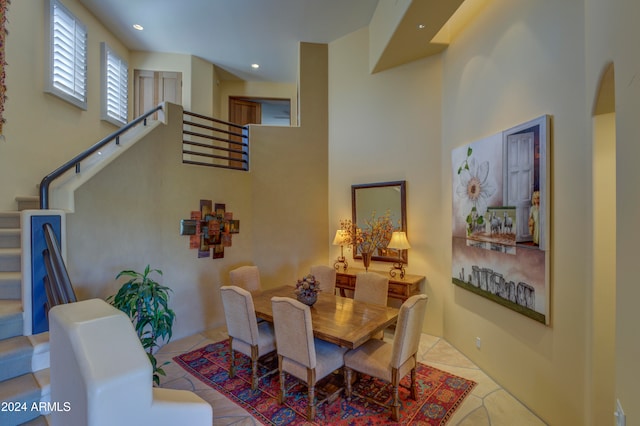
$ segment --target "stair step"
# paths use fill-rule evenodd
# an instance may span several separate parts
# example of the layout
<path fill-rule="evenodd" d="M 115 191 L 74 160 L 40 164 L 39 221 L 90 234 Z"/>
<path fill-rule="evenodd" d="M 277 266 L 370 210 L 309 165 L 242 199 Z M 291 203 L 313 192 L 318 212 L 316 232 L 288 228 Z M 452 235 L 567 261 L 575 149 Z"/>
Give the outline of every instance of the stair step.
<path fill-rule="evenodd" d="M 14 300 L 21 299 L 21 284 L 22 276 L 21 272 L 0 272 L 0 299 L 10 299 Z"/>
<path fill-rule="evenodd" d="M 49 367 L 49 348 L 48 333 L 44 333 L 32 336 L 19 336 L 6 339 L 0 341 L 0 364 L 2 367 L 0 370 L 0 381 L 6 380 L 39 370 L 45 369 Z"/>
<path fill-rule="evenodd" d="M 39 200 L 40 202 L 39 196 L 21 196 L 14 198 L 18 204 L 18 210 L 23 211 L 21 210 L 34 209 L 39 209 L 40 207 Z"/>
<path fill-rule="evenodd" d="M 49 373 L 48 370 L 33 374 L 30 373 L 7 380 L 0 383 L 0 402 L 19 402 L 25 409 L 21 411 L 0 411 L 0 425 L 19 425 L 35 419 L 41 415 L 38 404 L 42 401 L 49 401 L 50 396 Z"/>
<path fill-rule="evenodd" d="M 0 228 L 0 248 L 17 248 L 21 247 L 21 232 L 20 228 Z"/>
<path fill-rule="evenodd" d="M 0 248 L 0 270 L 8 272 L 16 272 L 21 271 L 21 248 Z"/>
<path fill-rule="evenodd" d="M 0 372 L 0 381 L 6 380 L 32 372 L 31 369 L 31 364 L 33 352 L 33 348 L 29 339 L 23 335 L 11 338 L 0 341 L 0 365 L 2 365 Z"/>
<path fill-rule="evenodd" d="M 48 426 L 51 424 L 49 420 L 50 415 L 44 416 L 41 415 L 30 421 L 23 423 L 22 426 Z"/>
<path fill-rule="evenodd" d="M 22 300 L 0 300 L 0 340 L 2 340 L 21 335 L 23 334 L 23 319 Z"/>
<path fill-rule="evenodd" d="M 20 211 L 0 211 L 0 228 L 20 228 Z"/>

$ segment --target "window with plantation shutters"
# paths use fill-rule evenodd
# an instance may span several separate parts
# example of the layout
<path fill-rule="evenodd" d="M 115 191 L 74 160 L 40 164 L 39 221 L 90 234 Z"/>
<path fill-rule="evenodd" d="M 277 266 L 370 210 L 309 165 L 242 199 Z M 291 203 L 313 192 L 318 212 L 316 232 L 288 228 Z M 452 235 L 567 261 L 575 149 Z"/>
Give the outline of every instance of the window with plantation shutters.
<path fill-rule="evenodd" d="M 128 117 L 128 64 L 111 49 L 105 42 L 101 43 L 102 71 L 102 119 L 116 125 L 120 126 L 126 124 Z"/>
<path fill-rule="evenodd" d="M 50 43 L 49 66 L 49 73 L 47 81 L 47 91 L 85 110 L 87 109 L 87 30 L 83 23 L 77 18 L 57 0 L 50 0 L 49 5 Z"/>

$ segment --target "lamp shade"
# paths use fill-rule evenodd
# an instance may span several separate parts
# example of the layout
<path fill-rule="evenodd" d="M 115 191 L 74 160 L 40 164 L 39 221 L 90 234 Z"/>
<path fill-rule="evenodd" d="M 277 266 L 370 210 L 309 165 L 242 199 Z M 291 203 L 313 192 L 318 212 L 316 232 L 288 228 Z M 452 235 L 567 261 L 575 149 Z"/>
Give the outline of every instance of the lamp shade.
<path fill-rule="evenodd" d="M 344 242 L 346 238 L 345 231 L 343 230 L 337 230 L 333 241 L 333 245 L 340 246 L 338 245 L 343 245 Z"/>
<path fill-rule="evenodd" d="M 401 231 L 392 232 L 392 236 L 387 248 L 394 249 L 403 250 L 408 249 L 411 247 L 406 237 L 406 233 Z"/>

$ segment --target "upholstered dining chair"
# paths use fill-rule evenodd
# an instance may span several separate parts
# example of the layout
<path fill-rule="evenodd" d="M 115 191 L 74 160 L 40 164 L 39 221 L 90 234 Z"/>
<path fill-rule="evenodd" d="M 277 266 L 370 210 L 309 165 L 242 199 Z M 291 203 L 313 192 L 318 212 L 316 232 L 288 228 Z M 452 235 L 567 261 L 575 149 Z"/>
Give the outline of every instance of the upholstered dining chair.
<path fill-rule="evenodd" d="M 315 276 L 317 282 L 319 282 L 321 291 L 326 294 L 334 295 L 335 293 L 336 280 L 337 272 L 335 268 L 330 266 L 324 265 L 313 265 L 310 269 L 310 273 Z"/>
<path fill-rule="evenodd" d="M 260 275 L 258 266 L 241 266 L 229 271 L 230 285 L 240 287 L 250 292 L 254 292 L 261 289 Z"/>
<path fill-rule="evenodd" d="M 416 356 L 419 346 L 420 337 L 428 299 L 426 295 L 422 294 L 410 297 L 401 305 L 394 337 L 392 344 L 381 340 L 371 339 L 355 349 L 349 351 L 344 355 L 346 395 L 348 399 L 356 392 L 352 392 L 352 370 L 371 376 L 376 377 L 391 383 L 392 389 L 391 416 L 394 421 L 398 421 L 400 408 L 399 389 L 401 379 L 409 373 L 411 374 L 410 392 L 411 398 L 415 400 L 417 396 L 415 383 L 417 360 Z M 357 395 L 375 403 L 379 403 L 365 395 Z"/>
<path fill-rule="evenodd" d="M 353 298 L 358 301 L 386 306 L 387 302 L 389 282 L 389 278 L 385 275 L 374 272 L 360 272 L 356 276 L 355 288 Z"/>
<path fill-rule="evenodd" d="M 256 318 L 252 296 L 248 291 L 236 286 L 221 286 L 221 293 L 228 333 L 229 337 L 230 361 L 229 377 L 235 377 L 235 350 L 251 358 L 252 382 L 251 386 L 253 390 L 257 389 L 259 379 L 258 374 L 258 359 L 276 350 L 276 344 L 273 326 L 265 321 L 258 323 Z M 275 373 L 275 369 L 264 375 Z"/>
<path fill-rule="evenodd" d="M 311 314 L 309 306 L 291 298 L 285 297 L 272 297 L 272 308 L 277 347 L 280 386 L 279 401 L 281 405 L 286 397 L 286 390 L 285 372 L 306 383 L 308 390 L 307 413 L 307 421 L 313 421 L 315 417 L 316 407 L 327 399 L 316 402 L 315 385 L 322 379 L 334 371 L 343 367 L 343 356 L 347 349 L 313 337 Z"/>
<path fill-rule="evenodd" d="M 356 281 L 353 299 L 359 301 L 386 306 L 387 302 L 389 282 L 389 278 L 387 276 L 373 272 L 365 272 L 356 274 Z M 384 331 L 381 331 L 371 337 L 379 339 L 384 339 Z"/>

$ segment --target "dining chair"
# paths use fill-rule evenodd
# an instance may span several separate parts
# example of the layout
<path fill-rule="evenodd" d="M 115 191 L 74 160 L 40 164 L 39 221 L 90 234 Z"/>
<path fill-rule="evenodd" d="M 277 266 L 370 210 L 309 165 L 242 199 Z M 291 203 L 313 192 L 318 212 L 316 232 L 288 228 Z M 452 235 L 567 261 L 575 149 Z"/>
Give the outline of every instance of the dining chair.
<path fill-rule="evenodd" d="M 387 305 L 388 290 L 389 284 L 389 279 L 387 276 L 373 272 L 365 272 L 356 274 L 356 280 L 353 300 L 385 306 Z M 384 331 L 380 331 L 371 338 L 384 339 Z"/>
<path fill-rule="evenodd" d="M 229 377 L 233 378 L 235 374 L 235 350 L 251 358 L 252 381 L 251 386 L 253 390 L 257 389 L 259 379 L 276 371 L 275 368 L 258 378 L 258 359 L 276 350 L 276 344 L 273 326 L 265 321 L 258 323 L 256 318 L 252 296 L 248 291 L 236 286 L 221 286 L 221 294 L 229 338 L 230 362 Z"/>
<path fill-rule="evenodd" d="M 240 287 L 250 292 L 253 292 L 261 289 L 260 274 L 257 266 L 250 266 L 241 266 L 232 270 L 229 273 L 230 285 Z"/>
<path fill-rule="evenodd" d="M 287 393 L 285 377 L 285 372 L 306 383 L 308 389 L 307 416 L 307 421 L 313 421 L 315 417 L 316 407 L 326 400 L 342 390 L 340 389 L 322 400 L 316 402 L 315 387 L 318 382 L 333 372 L 343 367 L 343 356 L 347 349 L 328 342 L 314 338 L 310 308 L 299 301 L 286 297 L 272 297 L 272 304 L 273 317 L 277 346 L 278 362 L 280 386 L 279 403 L 283 404 Z"/>
<path fill-rule="evenodd" d="M 354 300 L 380 305 L 386 306 L 387 302 L 389 282 L 389 278 L 385 275 L 374 272 L 360 272 L 356 276 L 354 295 Z"/>
<path fill-rule="evenodd" d="M 315 276 L 320 285 L 320 289 L 323 293 L 328 294 L 335 295 L 335 291 L 336 281 L 337 272 L 335 268 L 330 266 L 324 265 L 313 265 L 310 269 L 310 273 Z"/>
<path fill-rule="evenodd" d="M 395 332 L 392 344 L 378 339 L 371 339 L 355 349 L 349 351 L 344 355 L 346 395 L 349 400 L 353 394 L 380 405 L 380 403 L 366 396 L 352 391 L 352 371 L 358 372 L 381 379 L 390 383 L 392 387 L 391 416 L 394 421 L 398 421 L 400 409 L 399 388 L 401 379 L 409 373 L 411 374 L 410 391 L 410 397 L 416 401 L 416 379 L 417 353 L 428 299 L 426 295 L 420 294 L 409 298 L 401 305 Z"/>

